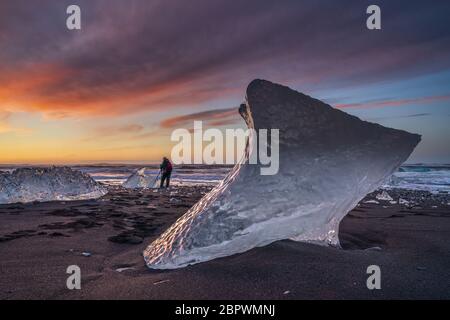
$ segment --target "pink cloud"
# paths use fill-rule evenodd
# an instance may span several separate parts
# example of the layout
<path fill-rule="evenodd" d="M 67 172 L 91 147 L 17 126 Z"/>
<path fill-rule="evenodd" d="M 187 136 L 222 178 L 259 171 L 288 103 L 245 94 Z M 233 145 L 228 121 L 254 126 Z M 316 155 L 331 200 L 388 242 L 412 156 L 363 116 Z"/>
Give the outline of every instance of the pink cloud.
<path fill-rule="evenodd" d="M 432 96 L 426 97 L 410 98 L 391 100 L 384 100 L 368 102 L 353 103 L 343 104 L 336 104 L 335 107 L 340 109 L 351 108 L 367 108 L 388 107 L 392 107 L 408 105 L 412 105 L 426 103 L 433 103 L 437 102 L 450 100 L 450 95 L 442 95 L 440 96 Z"/>

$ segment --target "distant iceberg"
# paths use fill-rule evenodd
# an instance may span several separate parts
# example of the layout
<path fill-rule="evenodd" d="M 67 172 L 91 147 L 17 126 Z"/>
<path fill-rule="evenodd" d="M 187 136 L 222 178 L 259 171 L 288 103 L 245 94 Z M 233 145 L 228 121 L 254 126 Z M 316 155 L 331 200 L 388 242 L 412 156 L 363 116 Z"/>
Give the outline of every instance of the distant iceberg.
<path fill-rule="evenodd" d="M 128 189 L 135 189 L 140 188 L 142 189 L 153 188 L 156 181 L 155 181 L 156 176 L 154 175 L 149 175 L 145 174 L 146 169 L 145 167 L 138 170 L 133 174 L 124 182 L 122 186 Z"/>
<path fill-rule="evenodd" d="M 107 189 L 103 186 L 95 181 L 90 176 L 79 171 L 73 170 L 68 167 L 48 167 L 44 168 L 39 167 L 35 168 L 18 168 L 11 172 L 0 172 L 0 204 L 13 203 L 19 202 L 24 203 L 37 201 L 41 202 L 48 201 L 62 201 L 92 199 L 99 198 L 107 193 Z"/>
<path fill-rule="evenodd" d="M 143 254 L 149 269 L 172 269 L 239 253 L 283 239 L 289 239 L 334 245 L 339 245 L 338 233 L 340 220 L 367 194 L 375 190 L 406 160 L 420 140 L 421 136 L 363 121 L 356 117 L 336 109 L 320 101 L 286 87 L 263 80 L 253 80 L 247 88 L 246 102 L 239 110 L 250 129 L 279 129 L 279 149 L 280 169 L 277 175 L 260 175 L 260 166 L 248 164 L 249 155 L 257 150 L 252 150 L 252 143 L 247 142 L 245 156 L 221 183 L 205 196 L 157 239 L 148 246 Z"/>

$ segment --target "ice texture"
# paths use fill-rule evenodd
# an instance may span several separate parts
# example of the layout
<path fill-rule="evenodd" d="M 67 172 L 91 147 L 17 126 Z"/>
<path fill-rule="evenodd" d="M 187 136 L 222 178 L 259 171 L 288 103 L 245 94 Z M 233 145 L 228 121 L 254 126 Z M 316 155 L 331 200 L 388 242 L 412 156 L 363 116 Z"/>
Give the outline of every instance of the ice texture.
<path fill-rule="evenodd" d="M 393 199 L 384 189 L 382 192 L 376 195 L 376 199 L 378 200 L 385 201 L 393 201 Z"/>
<path fill-rule="evenodd" d="M 253 80 L 247 88 L 245 104 L 239 110 L 249 128 L 262 129 L 279 129 L 280 170 L 276 175 L 260 175 L 260 165 L 247 164 L 252 147 L 250 136 L 244 157 L 221 183 L 205 196 L 144 250 L 144 257 L 149 269 L 172 269 L 239 253 L 283 239 L 289 239 L 339 246 L 338 231 L 340 221 L 367 194 L 375 190 L 406 160 L 420 140 L 421 136 L 363 121 L 320 101 L 286 87 L 263 80 Z"/>
<path fill-rule="evenodd" d="M 107 193 L 107 189 L 95 181 L 90 176 L 79 171 L 73 170 L 68 167 L 40 167 L 36 168 L 18 168 L 11 172 L 0 172 L 0 204 L 21 202 L 22 203 L 33 202 L 77 200 L 99 198 Z"/>
<path fill-rule="evenodd" d="M 130 189 L 135 189 L 139 188 L 143 189 L 152 188 L 154 187 L 156 175 L 149 175 L 145 174 L 146 167 L 145 169 L 145 167 L 138 170 L 133 174 L 123 183 L 123 187 Z"/>

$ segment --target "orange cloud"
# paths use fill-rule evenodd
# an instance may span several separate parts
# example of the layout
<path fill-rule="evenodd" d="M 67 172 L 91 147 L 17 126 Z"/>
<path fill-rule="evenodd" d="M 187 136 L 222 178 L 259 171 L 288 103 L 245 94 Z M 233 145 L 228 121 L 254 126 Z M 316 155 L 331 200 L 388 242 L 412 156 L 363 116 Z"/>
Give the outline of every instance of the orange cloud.
<path fill-rule="evenodd" d="M 41 112 L 48 118 L 82 117 L 89 116 L 111 116 L 147 110 L 161 110 L 171 106 L 176 106 L 198 104 L 213 98 L 220 98 L 238 90 L 226 88 L 203 86 L 199 82 L 195 84 L 186 79 L 188 75 L 180 75 L 179 79 L 158 84 L 146 84 L 145 76 L 137 74 L 132 76 L 127 83 L 117 82 L 119 83 L 100 84 L 94 83 L 90 86 L 86 85 L 86 78 L 96 77 L 85 70 L 81 71 L 65 67 L 61 65 L 34 65 L 34 66 L 4 74 L 0 78 L 0 105 L 6 106 L 12 110 Z"/>
<path fill-rule="evenodd" d="M 128 124 L 130 125 L 116 126 L 108 126 L 100 127 L 95 129 L 95 133 L 101 136 L 108 136 L 120 134 L 128 134 L 141 132 L 145 128 L 141 125 L 137 124 Z"/>
<path fill-rule="evenodd" d="M 28 128 L 18 127 L 14 127 L 10 125 L 9 121 L 12 115 L 13 114 L 9 111 L 1 111 L 0 109 L 0 134 L 5 133 L 12 133 L 10 132 L 21 134 L 28 134 L 32 132 L 32 130 Z"/>

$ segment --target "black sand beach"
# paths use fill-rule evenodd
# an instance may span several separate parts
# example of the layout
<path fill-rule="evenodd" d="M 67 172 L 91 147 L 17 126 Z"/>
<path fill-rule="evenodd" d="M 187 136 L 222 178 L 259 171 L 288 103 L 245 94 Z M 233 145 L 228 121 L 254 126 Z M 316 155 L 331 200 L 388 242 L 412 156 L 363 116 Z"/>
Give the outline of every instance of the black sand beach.
<path fill-rule="evenodd" d="M 208 191 L 210 187 L 181 187 L 168 190 L 131 191 L 113 186 L 109 194 L 98 200 L 5 205 L 0 205 L 0 299 L 423 299 L 450 299 L 450 210 L 448 194 L 434 195 L 425 192 L 393 190 L 388 192 L 397 203 L 393 204 L 386 200 L 372 203 L 376 193 L 367 196 L 341 223 L 339 236 L 342 249 L 284 240 L 240 254 L 176 270 L 164 271 L 150 270 L 145 265 L 141 254 L 145 247 Z M 69 265 L 79 265 L 82 275 L 82 290 L 71 290 L 66 289 L 66 270 Z M 381 269 L 381 290 L 368 290 L 366 286 L 368 265 L 378 265 Z M 399 199 L 415 199 L 415 204 L 398 204 Z"/>

